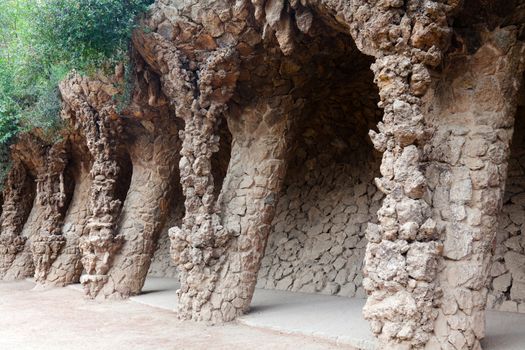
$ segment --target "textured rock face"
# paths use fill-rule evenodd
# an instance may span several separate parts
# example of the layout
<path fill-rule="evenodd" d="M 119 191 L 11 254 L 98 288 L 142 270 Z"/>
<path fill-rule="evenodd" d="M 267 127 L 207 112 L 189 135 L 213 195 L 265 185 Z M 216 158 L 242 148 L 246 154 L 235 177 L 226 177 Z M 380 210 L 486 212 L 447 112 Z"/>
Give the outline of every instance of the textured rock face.
<path fill-rule="evenodd" d="M 112 82 L 107 80 L 92 80 L 74 76 L 62 83 L 61 92 L 65 102 L 64 117 L 67 120 L 84 134 L 93 162 L 90 173 L 92 183 L 89 195 L 89 216 L 86 226 L 86 230 L 80 239 L 79 246 L 82 253 L 82 261 L 86 274 L 81 279 L 87 294 L 91 297 L 95 297 L 107 281 L 107 275 L 114 253 L 121 247 L 122 237 L 116 234 L 115 227 L 121 207 L 121 202 L 118 197 L 119 155 L 118 144 L 122 127 L 121 128 L 112 96 L 117 92 Z"/>
<path fill-rule="evenodd" d="M 8 175 L 3 196 L 2 216 L 0 217 L 1 225 L 0 244 L 1 254 L 0 277 L 4 278 L 8 272 L 17 256 L 17 254 L 23 251 L 27 238 L 21 235 L 23 227 L 30 214 L 34 199 L 36 190 L 34 180 L 25 165 L 20 161 L 15 161 Z"/>
<path fill-rule="evenodd" d="M 2 278 L 21 278 L 34 273 L 39 282 L 63 285 L 82 278 L 88 297 L 126 297 L 140 292 L 147 274 L 177 276 L 181 282 L 178 310 L 180 318 L 217 323 L 231 320 L 248 310 L 257 279 L 262 287 L 369 298 L 363 311 L 383 349 L 479 349 L 484 333 L 484 309 L 488 306 L 510 311 L 522 311 L 525 295 L 523 227 L 522 132 L 518 123 L 509 170 L 507 165 L 523 69 L 522 16 L 518 2 L 471 1 L 257 1 L 157 1 L 134 34 L 133 85 L 130 104 L 119 109 L 115 97 L 123 86 L 122 68 L 110 77 L 71 77 L 60 86 L 64 101 L 63 117 L 72 128 L 67 152 L 66 143 L 39 147 L 21 142 L 4 195 L 0 241 Z"/>
<path fill-rule="evenodd" d="M 522 87 L 520 103 L 516 117 L 516 123 L 511 146 L 510 157 L 508 165 L 508 175 L 506 183 L 502 210 L 498 216 L 498 228 L 494 243 L 492 247 L 494 253 L 489 273 L 489 295 L 487 301 L 487 307 L 503 311 L 524 312 L 523 297 L 525 290 L 523 280 L 524 265 L 523 234 L 523 207 L 525 203 L 523 199 L 523 178 L 524 174 L 523 163 L 524 142 L 523 103 L 523 87 Z"/>
<path fill-rule="evenodd" d="M 487 290 L 486 281 L 491 269 L 490 258 L 492 253 L 507 170 L 507 160 L 517 104 L 517 90 L 523 68 L 521 58 L 523 47 L 516 39 L 515 29 L 509 28 L 483 34 L 483 40 L 472 54 L 462 53 L 450 58 L 443 85 L 450 87 L 443 90 L 437 87 L 431 103 L 432 112 L 427 113 L 433 118 L 430 122 L 437 128 L 428 151 L 429 164 L 426 177 L 431 181 L 433 215 L 444 243 L 439 276 L 443 294 L 436 324 L 436 340 L 442 347 L 453 346 L 458 349 L 480 348 L 479 341 L 484 335 L 484 313 Z M 496 284 L 502 289 L 505 282 L 500 280 Z"/>

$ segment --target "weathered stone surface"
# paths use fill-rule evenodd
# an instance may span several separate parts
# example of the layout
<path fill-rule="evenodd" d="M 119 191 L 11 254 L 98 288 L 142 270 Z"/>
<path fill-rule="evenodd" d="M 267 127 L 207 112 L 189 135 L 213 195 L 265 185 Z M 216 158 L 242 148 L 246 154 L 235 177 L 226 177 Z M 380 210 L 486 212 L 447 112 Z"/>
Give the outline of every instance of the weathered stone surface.
<path fill-rule="evenodd" d="M 517 125 L 509 163 L 508 159 L 523 67 L 520 17 L 514 2 L 410 1 L 226 1 L 188 2 L 157 0 L 135 32 L 131 98 L 127 106 L 117 106 L 115 97 L 124 83 L 122 66 L 111 76 L 69 77 L 61 86 L 70 145 L 79 144 L 70 159 L 55 151 L 52 162 L 45 159 L 58 145 L 18 152 L 4 195 L 0 239 L 0 273 L 3 278 L 23 278 L 35 272 L 39 282 L 63 285 L 78 280 L 83 266 L 87 272 L 82 279 L 88 296 L 123 297 L 139 293 L 148 270 L 153 274 L 176 275 L 181 279 L 178 314 L 181 318 L 215 322 L 229 321 L 248 310 L 257 279 L 266 288 L 368 297 L 364 313 L 384 349 L 480 349 L 487 299 L 492 307 L 513 312 L 525 309 L 524 189 L 521 132 Z M 66 159 L 70 160 L 75 190 L 66 190 Z"/>
<path fill-rule="evenodd" d="M 467 349 L 480 348 L 479 341 L 484 335 L 483 327 L 474 326 L 485 309 L 489 273 L 496 277 L 490 286 L 494 294 L 509 293 L 515 283 L 511 273 L 505 273 L 509 267 L 490 264 L 492 249 L 497 228 L 497 215 L 502 205 L 503 189 L 506 173 L 506 166 L 501 166 L 508 156 L 513 124 L 512 120 L 516 111 L 516 101 L 518 84 L 515 72 L 524 70 L 518 52 L 523 52 L 522 44 L 516 40 L 515 31 L 511 28 L 486 32 L 486 37 L 472 53 L 448 58 L 449 67 L 445 69 L 444 76 L 450 89 L 436 86 L 427 100 L 428 122 L 436 127 L 439 138 L 432 139 L 427 155 L 432 166 L 439 174 L 434 186 L 433 201 L 434 220 L 443 228 L 444 242 L 442 269 L 438 277 L 443 290 L 456 296 L 457 308 L 444 312 L 447 325 L 436 337 L 442 348 L 452 346 L 457 349 Z M 512 43 L 510 51 L 505 52 L 494 49 L 495 37 L 505 36 Z M 496 71 L 478 70 L 478 64 L 492 64 L 499 62 Z M 519 253 L 507 252 L 508 259 L 515 261 L 520 259 L 510 255 Z M 508 302 L 504 308 L 509 310 L 518 308 Z M 440 304 L 447 305 L 448 301 L 444 296 Z M 486 79 L 492 81 L 488 86 L 481 82 Z M 507 246 L 516 247 L 516 242 L 510 241 Z M 516 286 L 514 295 L 517 299 L 519 294 Z M 489 105 L 484 102 L 488 99 L 493 100 Z M 507 87 L 500 90 L 500 84 Z M 492 55 L 486 55 L 487 49 Z"/>
<path fill-rule="evenodd" d="M 115 227 L 121 207 L 121 201 L 118 197 L 119 185 L 118 178 L 120 169 L 119 160 L 119 140 L 122 129 L 116 111 L 115 101 L 106 91 L 116 93 L 112 82 L 105 78 L 91 80 L 75 75 L 62 82 L 60 87 L 65 106 L 63 113 L 63 118 L 77 129 L 80 129 L 87 142 L 87 148 L 93 160 L 90 175 L 92 180 L 89 196 L 89 217 L 86 224 L 86 229 L 79 241 L 79 245 L 82 256 L 81 261 L 86 273 L 80 278 L 87 295 L 92 298 L 96 297 L 108 279 L 107 273 L 110 267 L 113 254 L 120 248 L 123 238 L 115 233 Z"/>

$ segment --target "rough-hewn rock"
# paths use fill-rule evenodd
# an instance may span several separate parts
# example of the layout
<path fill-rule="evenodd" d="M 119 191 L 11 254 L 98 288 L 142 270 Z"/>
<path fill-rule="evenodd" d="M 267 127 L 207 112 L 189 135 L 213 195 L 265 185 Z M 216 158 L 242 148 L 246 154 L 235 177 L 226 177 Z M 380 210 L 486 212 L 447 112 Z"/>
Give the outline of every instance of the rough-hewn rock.
<path fill-rule="evenodd" d="M 122 236 L 116 234 L 115 227 L 121 207 L 121 202 L 117 197 L 119 172 L 118 151 L 119 136 L 122 128 L 112 96 L 118 92 L 112 82 L 104 78 L 91 80 L 77 76 L 73 76 L 61 84 L 61 93 L 65 102 L 64 119 L 72 124 L 84 134 L 87 142 L 87 147 L 93 159 L 93 163 L 90 173 L 92 182 L 89 197 L 89 209 L 90 215 L 87 221 L 87 231 L 80 239 L 79 246 L 82 253 L 82 261 L 86 274 L 80 279 L 89 297 L 95 297 L 107 281 L 107 274 L 114 254 L 122 245 Z"/>
<path fill-rule="evenodd" d="M 484 335 L 484 326 L 479 324 L 483 316 L 487 294 L 486 282 L 491 269 L 490 259 L 497 226 L 497 216 L 502 204 L 503 189 L 507 172 L 507 160 L 517 104 L 517 93 L 523 69 L 522 57 L 523 45 L 516 40 L 516 32 L 513 27 L 484 33 L 479 47 L 471 54 L 460 52 L 447 60 L 443 79 L 425 102 L 429 124 L 435 125 L 435 132 L 426 152 L 429 160 L 426 177 L 430 180 L 432 193 L 431 198 L 433 215 L 444 243 L 443 258 L 440 265 L 439 279 L 443 293 L 438 319 L 443 323 L 436 337 L 442 348 L 453 347 L 457 349 L 479 349 L 479 341 Z M 500 288 L 504 288 L 505 282 L 503 278 L 495 283 Z"/>
<path fill-rule="evenodd" d="M 525 312 L 523 295 L 525 291 L 524 276 L 525 278 L 524 261 L 525 255 L 523 237 L 523 212 L 524 208 L 523 183 L 524 172 L 523 167 L 524 138 L 523 107 L 523 86 L 519 100 L 520 104 L 516 115 L 515 128 L 511 146 L 510 157 L 508 165 L 508 172 L 502 209 L 498 216 L 498 229 L 492 249 L 493 251 L 492 264 L 489 271 L 489 294 L 486 307 L 502 310 L 508 310 L 512 304 L 512 311 Z"/>
<path fill-rule="evenodd" d="M 40 148 L 20 146 L 4 193 L 0 239 L 2 278 L 20 278 L 32 274 L 34 258 L 40 283 L 67 284 L 79 279 L 81 255 L 86 273 L 82 279 L 89 297 L 126 297 L 140 292 L 149 268 L 151 274 L 177 275 L 181 282 L 178 310 L 180 318 L 216 322 L 229 321 L 248 310 L 258 275 L 261 287 L 369 298 L 363 311 L 382 349 L 481 349 L 486 303 L 503 311 L 525 311 L 523 220 L 522 146 L 514 145 L 505 197 L 509 151 L 523 69 L 523 6 L 518 2 L 440 0 L 372 1 L 246 1 L 212 0 L 188 2 L 157 0 L 134 33 L 131 102 L 119 110 L 116 97 L 124 84 L 121 66 L 113 77 L 70 77 L 60 86 L 64 102 L 63 117 L 73 130 L 68 137 L 82 145 L 63 156 L 60 143 Z M 65 158 L 69 157 L 75 189 L 70 207 L 63 174 L 68 174 Z M 35 192 L 38 198 L 28 214 Z M 167 262 L 168 245 L 173 262 Z"/>
<path fill-rule="evenodd" d="M 44 209 L 44 220 L 37 235 L 32 239 L 31 248 L 35 270 L 34 278 L 36 282 L 41 283 L 45 281 L 52 264 L 58 256 L 65 243 L 65 239 L 62 233 L 62 226 L 65 213 L 70 200 L 71 188 L 66 182 L 66 169 L 68 158 L 67 141 L 60 141 L 51 146 L 46 153 L 44 161 L 44 171 L 37 177 L 37 200 Z"/>
<path fill-rule="evenodd" d="M 2 221 L 2 232 L 0 236 L 3 248 L 7 253 L 3 262 L 1 277 L 5 280 L 11 280 L 29 277 L 36 273 L 40 279 L 45 275 L 49 265 L 56 256 L 52 251 L 51 242 L 48 246 L 45 241 L 51 229 L 55 236 L 48 241 L 61 241 L 59 233 L 61 222 L 61 198 L 60 183 L 55 183 L 52 179 L 60 180 L 61 169 L 64 162 L 62 148 L 65 143 L 59 142 L 54 145 L 50 145 L 35 135 L 26 134 L 21 136 L 19 142 L 13 146 L 12 155 L 15 163 L 12 169 L 7 183 Z M 59 243 L 53 247 L 58 251 L 61 247 Z M 52 164 L 57 165 L 59 169 L 54 169 Z M 54 193 L 55 188 L 59 193 Z"/>
<path fill-rule="evenodd" d="M 1 225 L 0 242 L 0 252 L 1 258 L 0 273 L 0 277 L 4 278 L 11 267 L 18 253 L 23 252 L 27 237 L 21 235 L 23 227 L 28 217 L 32 207 L 36 191 L 34 180 L 25 165 L 19 160 L 14 160 L 6 182 L 3 196 L 4 200 L 2 207 L 2 214 L 0 218 Z"/>

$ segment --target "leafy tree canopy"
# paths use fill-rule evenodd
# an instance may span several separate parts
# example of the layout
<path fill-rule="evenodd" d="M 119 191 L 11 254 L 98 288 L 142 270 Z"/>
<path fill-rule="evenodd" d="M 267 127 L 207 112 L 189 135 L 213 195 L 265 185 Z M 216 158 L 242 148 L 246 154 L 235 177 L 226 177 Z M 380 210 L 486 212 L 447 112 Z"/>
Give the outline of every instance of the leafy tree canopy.
<path fill-rule="evenodd" d="M 7 148 L 19 132 L 38 128 L 46 135 L 57 135 L 56 131 L 60 128 L 60 99 L 58 91 L 58 83 L 73 69 L 83 73 L 89 74 L 99 69 L 107 69 L 127 59 L 131 34 L 138 15 L 146 10 L 153 0 L 0 0 L 0 162 L 0 178 L 6 170 L 5 159 L 1 155 L 7 153 Z"/>

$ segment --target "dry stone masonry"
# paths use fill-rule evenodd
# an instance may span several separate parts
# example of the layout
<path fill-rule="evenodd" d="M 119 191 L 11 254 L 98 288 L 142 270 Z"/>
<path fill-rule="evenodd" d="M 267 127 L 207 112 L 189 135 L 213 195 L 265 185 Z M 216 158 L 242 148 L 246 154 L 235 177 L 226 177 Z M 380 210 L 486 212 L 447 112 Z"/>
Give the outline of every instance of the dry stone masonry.
<path fill-rule="evenodd" d="M 11 151 L 12 166 L 4 186 L 0 225 L 0 280 L 34 277 L 38 284 L 60 286 L 81 282 L 89 298 L 124 298 L 140 293 L 147 275 L 179 278 L 177 316 L 183 319 L 221 324 L 248 312 L 255 287 L 366 298 L 364 312 L 381 350 L 479 350 L 485 333 L 484 317 L 487 307 L 507 312 L 525 312 L 525 180 L 523 90 L 525 5 L 522 1 L 438 0 L 304 0 L 216 0 L 194 1 L 156 0 L 133 33 L 132 69 L 116 66 L 114 74 L 97 73 L 89 78 L 73 73 L 61 83 L 63 130 L 58 141 L 44 140 L 37 131 L 21 136 Z"/>
<path fill-rule="evenodd" d="M 47 151 L 45 157 L 45 172 L 37 177 L 37 200 L 41 206 L 45 207 L 44 220 L 37 235 L 33 239 L 31 243 L 31 249 L 35 270 L 34 279 L 39 283 L 44 282 L 51 266 L 58 256 L 65 243 L 65 239 L 62 233 L 62 225 L 70 194 L 67 187 L 65 173 L 68 160 L 67 142 L 63 141 L 54 144 Z"/>
<path fill-rule="evenodd" d="M 122 243 L 122 237 L 116 234 L 115 227 L 121 207 L 121 202 L 117 197 L 117 179 L 120 169 L 118 161 L 118 144 L 121 127 L 116 111 L 116 107 L 111 97 L 118 92 L 111 81 L 93 80 L 77 76 L 73 76 L 61 84 L 61 90 L 66 106 L 64 113 L 66 119 L 71 119 L 76 128 L 81 129 L 87 142 L 87 147 L 93 159 L 93 164 L 90 172 L 92 184 L 89 195 L 89 207 L 90 215 L 86 225 L 86 231 L 80 239 L 79 246 L 82 253 L 82 263 L 86 272 L 81 279 L 87 294 L 91 297 L 96 297 L 108 279 L 107 273 L 114 254 L 120 247 Z"/>
<path fill-rule="evenodd" d="M 515 129 L 511 146 L 511 152 L 508 166 L 506 183 L 502 209 L 498 217 L 498 228 L 496 234 L 496 239 L 492 247 L 494 251 L 489 273 L 489 295 L 487 301 L 487 307 L 503 311 L 516 312 L 525 312 L 524 298 L 525 288 L 523 276 L 524 245 L 523 238 L 524 229 L 522 229 L 523 221 L 522 211 L 525 204 L 523 200 L 523 182 L 524 170 L 523 165 L 524 145 L 523 99 L 521 94 L 519 108 L 516 117 Z"/>

